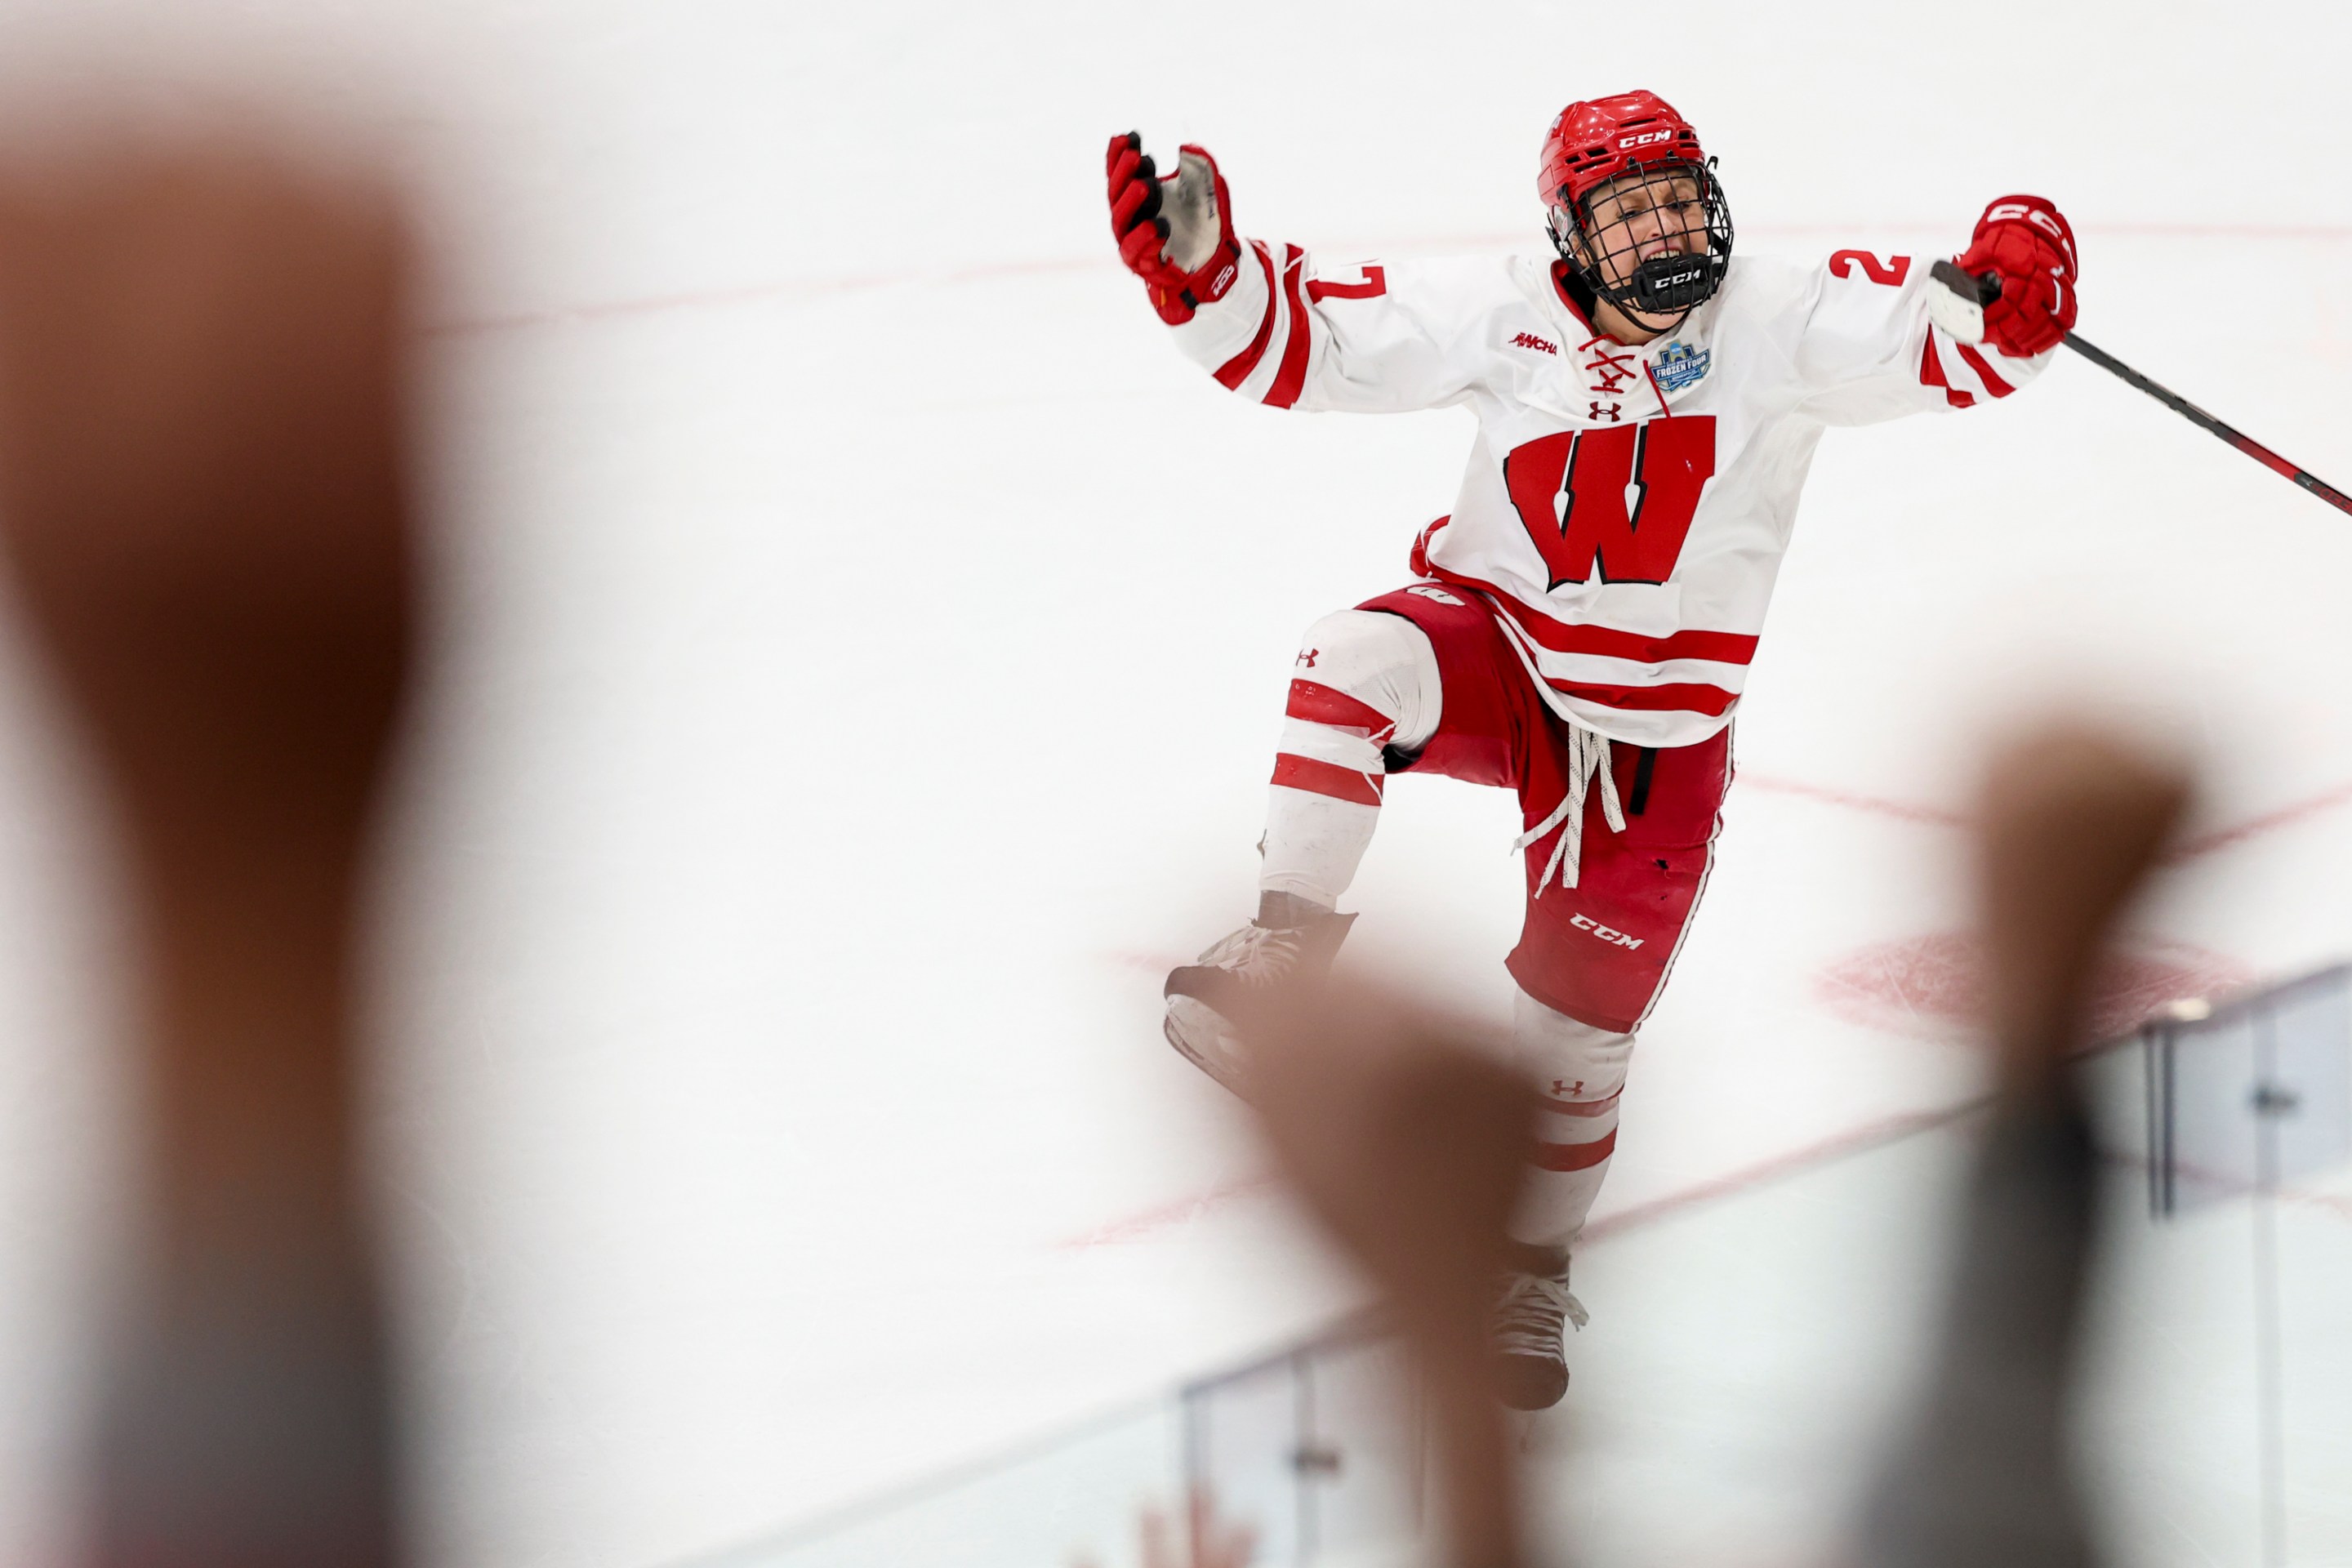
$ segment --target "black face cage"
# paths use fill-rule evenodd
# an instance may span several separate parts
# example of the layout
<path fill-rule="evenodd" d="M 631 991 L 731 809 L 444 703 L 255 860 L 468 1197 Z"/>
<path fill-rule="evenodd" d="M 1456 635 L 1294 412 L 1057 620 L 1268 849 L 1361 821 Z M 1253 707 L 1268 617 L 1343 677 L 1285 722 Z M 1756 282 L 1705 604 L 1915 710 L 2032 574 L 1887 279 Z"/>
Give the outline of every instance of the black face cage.
<path fill-rule="evenodd" d="M 1549 227 L 1556 247 L 1594 295 L 1622 310 L 1649 317 L 1679 316 L 1712 297 L 1721 285 L 1732 252 L 1734 230 L 1727 201 L 1711 157 L 1705 165 L 1684 162 L 1640 164 L 1591 193 L 1573 207 L 1553 206 Z M 1641 205 L 1659 214 L 1663 231 L 1705 237 L 1705 249 L 1639 258 L 1640 243 L 1633 231 L 1653 232 L 1643 218 L 1596 226 L 1592 209 L 1596 198 L 1616 211 Z M 1696 210 L 1683 205 L 1675 182 L 1695 180 L 1698 187 Z M 1599 250 L 1594 238 L 1605 230 L 1612 249 Z"/>

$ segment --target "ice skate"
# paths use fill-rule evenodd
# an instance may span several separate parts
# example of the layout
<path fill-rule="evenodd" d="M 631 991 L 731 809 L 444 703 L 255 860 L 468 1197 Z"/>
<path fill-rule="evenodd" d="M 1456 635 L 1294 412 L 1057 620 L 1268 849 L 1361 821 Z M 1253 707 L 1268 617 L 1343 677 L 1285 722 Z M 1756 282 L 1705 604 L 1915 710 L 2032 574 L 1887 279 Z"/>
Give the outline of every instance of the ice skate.
<path fill-rule="evenodd" d="M 1162 1028 L 1171 1045 L 1213 1078 L 1238 1094 L 1244 1064 L 1240 1046 L 1229 1019 L 1241 1001 L 1284 980 L 1328 968 L 1356 915 L 1331 911 L 1285 893 L 1264 894 L 1256 919 L 1212 945 L 1196 963 L 1171 970 L 1162 990 L 1168 1005 Z"/>
<path fill-rule="evenodd" d="M 1564 1339 L 1570 1324 L 1580 1330 L 1589 1320 L 1586 1310 L 1569 1289 L 1569 1257 L 1565 1248 L 1517 1245 L 1519 1255 L 1503 1279 L 1490 1323 L 1498 1388 L 1504 1403 L 1516 1410 L 1533 1411 L 1549 1408 L 1562 1399 L 1570 1380 L 1564 1354 Z"/>

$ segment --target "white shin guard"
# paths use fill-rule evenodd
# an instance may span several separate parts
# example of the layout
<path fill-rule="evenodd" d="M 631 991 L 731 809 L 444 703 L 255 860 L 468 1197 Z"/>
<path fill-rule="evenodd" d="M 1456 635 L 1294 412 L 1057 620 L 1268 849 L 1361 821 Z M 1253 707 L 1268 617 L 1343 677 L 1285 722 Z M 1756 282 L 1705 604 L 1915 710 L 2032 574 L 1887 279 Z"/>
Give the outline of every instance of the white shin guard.
<path fill-rule="evenodd" d="M 1621 1099 L 1634 1035 L 1609 1032 L 1559 1013 L 1521 992 L 1515 998 L 1513 1048 L 1516 1064 L 1535 1080 L 1544 1101 L 1537 1158 L 1510 1232 L 1517 1240 L 1548 1246 L 1569 1246 L 1579 1237 L 1604 1180 L 1615 1144 Z"/>

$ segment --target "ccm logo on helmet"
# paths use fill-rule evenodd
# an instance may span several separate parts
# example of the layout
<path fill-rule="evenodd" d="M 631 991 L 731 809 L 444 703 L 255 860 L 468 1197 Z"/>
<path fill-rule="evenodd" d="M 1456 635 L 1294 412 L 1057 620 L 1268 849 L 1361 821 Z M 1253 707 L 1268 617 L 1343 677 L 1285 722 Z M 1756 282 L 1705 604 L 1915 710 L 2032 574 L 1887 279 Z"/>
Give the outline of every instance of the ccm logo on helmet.
<path fill-rule="evenodd" d="M 1620 151 L 1671 141 L 1675 133 L 1671 129 L 1661 129 L 1655 131 L 1633 134 L 1620 138 L 1616 144 Z"/>

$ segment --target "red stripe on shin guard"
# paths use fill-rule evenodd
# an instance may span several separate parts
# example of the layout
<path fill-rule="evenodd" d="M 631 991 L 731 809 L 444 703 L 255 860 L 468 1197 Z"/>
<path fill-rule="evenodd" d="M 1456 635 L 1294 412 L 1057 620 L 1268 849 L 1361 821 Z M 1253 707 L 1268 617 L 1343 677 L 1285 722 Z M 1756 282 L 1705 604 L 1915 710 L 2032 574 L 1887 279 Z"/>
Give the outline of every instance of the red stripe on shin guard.
<path fill-rule="evenodd" d="M 1601 1100 L 1574 1101 L 1546 1099 L 1541 1102 L 1543 1110 L 1552 1114 L 1574 1118 L 1596 1118 L 1611 1113 L 1616 1109 L 1622 1090 Z"/>
<path fill-rule="evenodd" d="M 1317 794 L 1352 803 L 1376 806 L 1381 804 L 1382 777 L 1290 753 L 1277 753 L 1271 783 L 1275 784 Z"/>
<path fill-rule="evenodd" d="M 1613 1128 L 1605 1137 L 1591 1142 L 1570 1144 L 1538 1142 L 1532 1163 L 1548 1171 L 1565 1173 L 1587 1170 L 1605 1161 L 1613 1153 L 1617 1134 Z"/>
<path fill-rule="evenodd" d="M 1354 697 L 1315 682 L 1295 679 L 1290 684 L 1286 709 L 1286 717 L 1361 732 L 1376 743 L 1383 743 L 1394 731 L 1396 721 Z"/>

